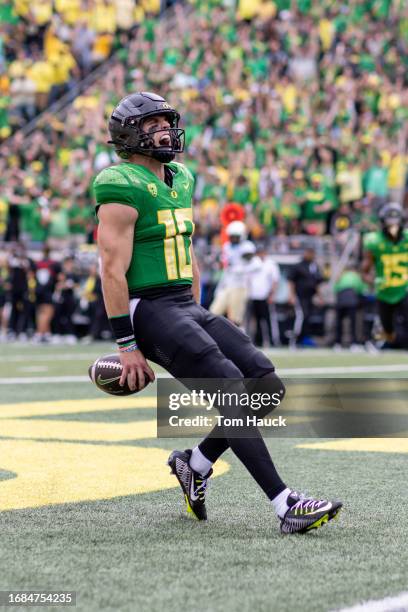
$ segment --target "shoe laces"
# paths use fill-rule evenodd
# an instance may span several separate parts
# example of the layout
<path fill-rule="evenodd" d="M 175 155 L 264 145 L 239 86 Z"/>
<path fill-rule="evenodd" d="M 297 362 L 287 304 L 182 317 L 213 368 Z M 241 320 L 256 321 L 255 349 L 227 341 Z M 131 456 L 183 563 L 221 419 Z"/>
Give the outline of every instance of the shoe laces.
<path fill-rule="evenodd" d="M 196 486 L 194 493 L 199 499 L 200 501 L 204 501 L 206 490 L 208 486 L 208 477 L 203 477 L 199 475 L 197 475 L 194 479 L 194 483 Z"/>
<path fill-rule="evenodd" d="M 325 500 L 318 500 L 301 493 L 293 492 L 291 493 L 295 495 L 300 499 L 296 502 L 289 508 L 296 514 L 312 512 L 318 509 L 322 504 L 326 504 L 328 502 Z"/>

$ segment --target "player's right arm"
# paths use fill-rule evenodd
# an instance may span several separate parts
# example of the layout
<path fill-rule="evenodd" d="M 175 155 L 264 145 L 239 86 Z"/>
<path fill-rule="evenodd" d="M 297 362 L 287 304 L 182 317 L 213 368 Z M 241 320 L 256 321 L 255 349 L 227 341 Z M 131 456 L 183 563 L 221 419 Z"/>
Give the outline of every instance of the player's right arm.
<path fill-rule="evenodd" d="M 105 203 L 98 211 L 99 224 L 98 231 L 98 246 L 101 259 L 101 278 L 105 307 L 109 318 L 122 316 L 129 313 L 129 297 L 126 276 L 131 260 L 133 248 L 134 229 L 138 216 L 137 210 L 125 205 L 113 203 Z M 120 358 L 123 369 L 120 383 L 123 387 L 127 377 L 130 390 L 140 389 L 145 386 L 145 373 L 152 382 L 154 378 L 154 374 L 140 350 L 129 352 L 120 352 Z"/>

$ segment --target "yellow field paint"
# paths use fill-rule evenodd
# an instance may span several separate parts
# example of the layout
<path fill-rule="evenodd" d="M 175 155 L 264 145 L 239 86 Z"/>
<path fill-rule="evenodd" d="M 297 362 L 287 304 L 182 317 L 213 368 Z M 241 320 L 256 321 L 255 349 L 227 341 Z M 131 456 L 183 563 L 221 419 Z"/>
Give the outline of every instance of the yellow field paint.
<path fill-rule="evenodd" d="M 30 417 L 51 415 L 78 414 L 86 412 L 142 408 L 155 408 L 157 398 L 150 396 L 125 398 L 105 398 L 90 400 L 35 402 L 20 404 L 4 404 L 0 406 L 0 439 L 0 469 L 15 473 L 17 478 L 0 481 L 0 510 L 31 508 L 57 504 L 109 499 L 120 496 L 141 494 L 179 486 L 177 480 L 169 475 L 169 469 L 165 464 L 170 451 L 157 448 L 145 448 L 121 445 L 83 444 L 84 440 L 91 442 L 116 442 L 156 438 L 156 420 L 132 421 L 128 423 L 76 421 L 60 421 L 52 419 L 27 420 L 23 417 Z M 229 470 L 228 462 L 218 461 L 215 471 L 215 477 Z"/>
<path fill-rule="evenodd" d="M 153 492 L 178 486 L 177 479 L 169 474 L 169 469 L 165 464 L 170 451 L 157 448 L 146 448 L 126 446 L 113 446 L 8 440 L 0 440 L 0 466 L 2 470 L 10 471 L 18 474 L 15 479 L 0 481 L 0 511 L 27 508 L 34 508 L 49 505 L 111 499 L 117 497 Z M 221 475 L 229 469 L 229 465 L 223 461 L 218 461 L 215 467 L 215 476 Z"/>
<path fill-rule="evenodd" d="M 310 443 L 297 445 L 297 448 L 302 448 L 322 450 L 361 452 L 403 453 L 408 453 L 408 438 L 351 438 L 353 439 L 336 440 L 325 442 Z"/>
<path fill-rule="evenodd" d="M 0 437 L 8 437 L 43 440 L 48 439 L 90 441 L 112 442 L 150 438 L 156 438 L 156 420 L 142 421 L 134 421 L 126 423 L 106 423 L 83 421 L 30 420 L 18 419 L 0 419 Z"/>
<path fill-rule="evenodd" d="M 127 409 L 148 408 L 156 408 L 156 396 L 120 397 L 107 397 L 107 398 L 53 401 L 35 402 L 8 404 L 0 404 L 0 419 L 7 418 L 39 416 L 51 414 L 56 415 L 82 413 L 97 411 L 106 411 Z"/>

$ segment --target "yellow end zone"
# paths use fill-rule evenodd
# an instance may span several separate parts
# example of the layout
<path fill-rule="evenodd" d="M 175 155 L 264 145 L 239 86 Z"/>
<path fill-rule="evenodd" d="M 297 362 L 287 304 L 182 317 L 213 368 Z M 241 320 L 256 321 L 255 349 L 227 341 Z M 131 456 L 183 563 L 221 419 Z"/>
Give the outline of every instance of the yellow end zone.
<path fill-rule="evenodd" d="M 76 441 L 94 441 L 113 442 L 151 438 L 156 438 L 156 420 L 142 421 L 135 421 L 124 423 L 106 423 L 83 421 L 32 420 L 16 419 L 0 419 L 0 437 L 6 437 L 32 439 L 52 439 Z"/>
<path fill-rule="evenodd" d="M 68 444 L 53 442 L 43 442 L 0 440 L 1 460 L 1 468 L 17 473 L 17 478 L 0 482 L 0 511 L 38 507 L 47 505 L 111 499 L 115 497 L 148 493 L 178 486 L 176 478 L 170 475 L 166 462 L 169 451 L 157 448 L 145 448 L 126 446 L 111 446 L 84 444 Z M 218 461 L 216 467 L 214 476 L 220 476 L 229 469 L 229 465 L 224 461 Z"/>
<path fill-rule="evenodd" d="M 0 469 L 15 473 L 17 478 L 0 481 L 0 511 L 44 506 L 48 505 L 112 499 L 119 496 L 134 495 L 178 487 L 175 476 L 170 476 L 166 461 L 169 454 L 168 450 L 121 445 L 83 444 L 85 440 L 89 442 L 116 442 L 130 440 L 156 438 L 156 420 L 121 423 L 105 423 L 84 421 L 24 420 L 25 417 L 82 413 L 84 412 L 156 407 L 156 397 L 139 397 L 134 398 L 105 398 L 94 400 L 55 401 L 0 405 L 0 445 Z M 218 461 L 213 475 L 218 476 L 229 470 L 229 464 L 224 461 Z"/>
<path fill-rule="evenodd" d="M 98 399 L 72 400 L 52 401 L 4 404 L 0 404 L 0 418 L 9 418 L 24 417 L 41 416 L 50 414 L 55 415 L 83 413 L 95 411 L 107 411 L 123 409 L 152 408 L 156 408 L 156 398 L 152 396 L 116 398 L 112 396 L 105 398 Z"/>

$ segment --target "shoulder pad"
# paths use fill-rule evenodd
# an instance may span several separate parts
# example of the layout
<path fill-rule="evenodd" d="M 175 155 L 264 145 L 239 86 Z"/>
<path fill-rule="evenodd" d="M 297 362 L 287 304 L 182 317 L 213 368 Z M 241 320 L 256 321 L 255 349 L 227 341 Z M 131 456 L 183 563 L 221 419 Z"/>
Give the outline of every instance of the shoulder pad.
<path fill-rule="evenodd" d="M 369 232 L 364 236 L 363 243 L 363 247 L 368 250 L 370 250 L 375 249 L 378 245 L 380 241 L 381 237 L 379 232 Z"/>
<path fill-rule="evenodd" d="M 112 166 L 102 170 L 97 176 L 94 181 L 94 185 L 112 184 L 123 185 L 128 185 L 129 181 L 116 166 Z"/>
<path fill-rule="evenodd" d="M 179 162 L 171 162 L 171 164 L 170 165 L 174 167 L 175 166 L 179 172 L 180 172 L 185 176 L 191 181 L 193 182 L 194 178 L 192 174 L 188 168 L 183 164 Z"/>

